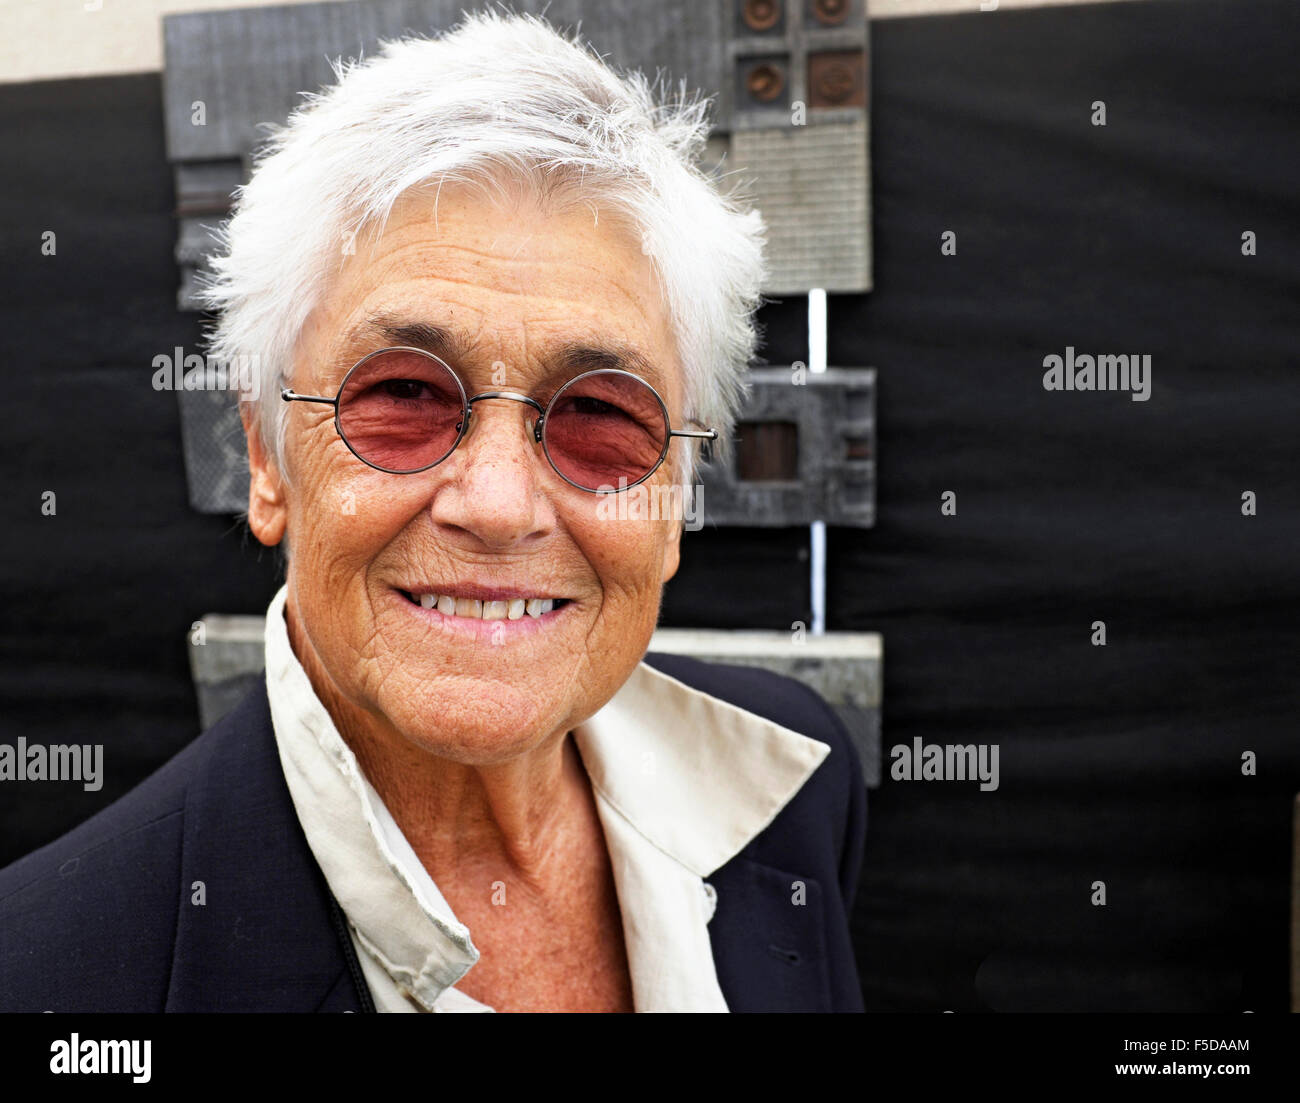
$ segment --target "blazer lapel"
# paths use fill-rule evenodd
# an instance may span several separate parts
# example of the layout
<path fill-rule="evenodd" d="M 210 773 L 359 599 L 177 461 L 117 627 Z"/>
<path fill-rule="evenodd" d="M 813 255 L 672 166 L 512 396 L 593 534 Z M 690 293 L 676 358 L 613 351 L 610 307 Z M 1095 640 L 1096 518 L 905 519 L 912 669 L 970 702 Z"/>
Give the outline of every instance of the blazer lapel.
<path fill-rule="evenodd" d="M 283 776 L 263 685 L 206 735 L 207 747 L 186 800 L 180 891 L 182 895 L 167 1004 L 167 1011 L 363 1011 L 345 927 L 299 825 Z"/>

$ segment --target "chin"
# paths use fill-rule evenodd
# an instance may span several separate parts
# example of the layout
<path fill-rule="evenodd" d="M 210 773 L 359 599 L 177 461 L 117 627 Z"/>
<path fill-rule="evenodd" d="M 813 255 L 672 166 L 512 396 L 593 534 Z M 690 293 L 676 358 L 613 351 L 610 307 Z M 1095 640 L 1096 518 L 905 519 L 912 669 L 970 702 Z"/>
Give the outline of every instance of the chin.
<path fill-rule="evenodd" d="M 410 743 L 423 752 L 466 765 L 488 765 L 507 761 L 531 750 L 566 723 L 567 707 L 558 702 L 549 709 L 540 708 L 536 696 L 500 683 L 490 683 L 477 692 L 465 683 L 479 680 L 453 676 L 434 685 L 413 686 L 410 692 L 397 691 L 395 699 L 383 700 L 391 695 L 382 693 L 379 706 L 395 729 Z"/>

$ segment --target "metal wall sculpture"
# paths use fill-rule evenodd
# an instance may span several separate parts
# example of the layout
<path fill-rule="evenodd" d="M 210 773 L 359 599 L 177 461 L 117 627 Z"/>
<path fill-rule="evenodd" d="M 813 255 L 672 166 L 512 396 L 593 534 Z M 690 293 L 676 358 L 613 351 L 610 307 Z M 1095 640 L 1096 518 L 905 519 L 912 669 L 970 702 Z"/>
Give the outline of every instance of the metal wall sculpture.
<path fill-rule="evenodd" d="M 871 287 L 867 24 L 863 0 L 672 0 L 666 3 L 522 0 L 514 8 L 542 14 L 556 26 L 580 25 L 583 35 L 616 65 L 664 75 L 716 96 L 708 169 L 741 173 L 768 226 L 769 296 L 804 295 L 812 288 L 859 293 Z M 448 28 L 461 16 L 462 0 L 365 0 L 174 15 L 164 19 L 166 140 L 176 182 L 181 309 L 197 310 L 196 279 L 214 245 L 211 232 L 229 211 L 231 193 L 246 177 L 265 122 L 282 123 L 304 92 L 331 82 L 330 58 L 362 56 L 384 38 Z M 864 369 L 819 373 L 792 367 L 752 372 L 752 395 L 739 423 L 733 461 L 705 468 L 702 496 L 705 524 L 788 527 L 819 519 L 834 525 L 869 527 L 874 521 L 874 372 Z M 240 512 L 245 506 L 247 479 L 240 427 L 228 392 L 180 391 L 190 503 L 201 512 Z"/>

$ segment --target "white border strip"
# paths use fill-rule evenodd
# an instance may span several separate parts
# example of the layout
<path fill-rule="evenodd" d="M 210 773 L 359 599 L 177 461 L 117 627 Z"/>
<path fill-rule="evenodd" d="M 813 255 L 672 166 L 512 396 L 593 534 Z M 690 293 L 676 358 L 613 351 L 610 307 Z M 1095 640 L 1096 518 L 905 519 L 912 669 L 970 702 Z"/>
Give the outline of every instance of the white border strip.
<path fill-rule="evenodd" d="M 1018 9 L 1070 6 L 1085 4 L 1128 2 L 1138 2 L 1138 0 L 867 0 L 868 17 L 873 20 L 879 19 L 960 13 L 965 12 L 988 12 Z"/>

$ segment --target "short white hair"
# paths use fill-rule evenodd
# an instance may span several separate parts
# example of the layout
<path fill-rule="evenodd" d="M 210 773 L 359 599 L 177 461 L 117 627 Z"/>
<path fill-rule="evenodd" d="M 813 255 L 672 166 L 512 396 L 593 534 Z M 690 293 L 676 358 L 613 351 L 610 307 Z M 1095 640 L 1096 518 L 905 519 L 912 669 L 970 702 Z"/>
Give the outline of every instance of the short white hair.
<path fill-rule="evenodd" d="M 735 174 L 713 177 L 699 166 L 708 134 L 707 100 L 681 86 L 674 101 L 659 103 L 656 88 L 640 73 L 617 74 L 588 46 L 531 15 L 474 13 L 439 38 L 411 37 L 385 42 L 371 59 L 335 63 L 336 84 L 307 98 L 260 152 L 250 181 L 236 192 L 234 213 L 223 229 L 200 295 L 219 316 L 210 335 L 210 352 L 219 362 L 257 365 L 254 428 L 282 468 L 287 403 L 281 400 L 302 328 L 341 262 L 345 245 L 367 227 L 381 228 L 399 197 L 421 186 L 459 183 L 484 188 L 522 182 L 542 198 L 564 192 L 627 220 L 651 260 L 672 327 L 683 380 L 686 417 L 719 430 L 718 455 L 725 452 L 745 390 L 745 370 L 758 342 L 754 316 L 765 274 L 763 221 L 736 190 Z M 678 473 L 693 479 L 693 461 L 685 462 Z"/>

